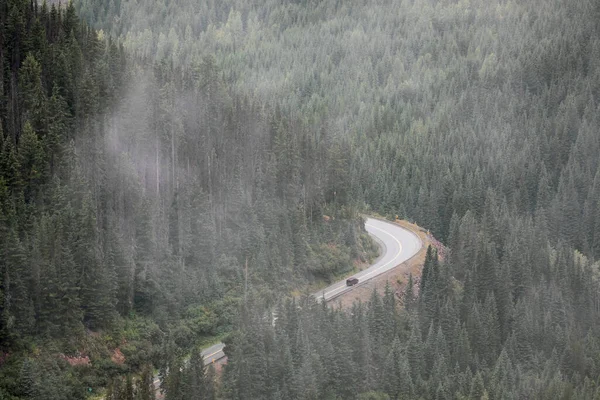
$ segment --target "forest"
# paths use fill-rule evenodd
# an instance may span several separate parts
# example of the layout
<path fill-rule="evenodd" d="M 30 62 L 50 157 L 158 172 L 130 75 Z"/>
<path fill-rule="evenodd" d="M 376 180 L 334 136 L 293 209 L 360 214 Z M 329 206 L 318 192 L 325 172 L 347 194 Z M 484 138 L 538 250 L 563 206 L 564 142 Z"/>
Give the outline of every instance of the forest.
<path fill-rule="evenodd" d="M 245 291 L 256 291 L 268 302 L 310 282 L 319 282 L 352 269 L 355 261 L 365 261 L 375 252 L 353 208 L 340 202 L 345 189 L 336 183 L 348 160 L 342 149 L 292 117 L 249 98 L 234 96 L 220 77 L 213 58 L 207 56 L 186 71 L 164 63 L 148 65 L 144 60 L 130 59 L 121 45 L 78 21 L 73 3 L 64 8 L 19 1 L 2 3 L 2 72 L 2 146 L 0 192 L 1 215 L 2 365 L 0 376 L 2 394 L 11 398 L 83 398 L 86 388 L 97 390 L 110 384 L 112 379 L 133 372 L 162 368 L 166 360 L 188 354 L 193 347 L 232 331 Z M 111 350 L 118 347 L 128 362 L 114 365 Z M 93 368 L 73 370 L 68 363 L 88 360 Z M 334 217 L 325 225 L 322 214 Z"/>
<path fill-rule="evenodd" d="M 600 16 L 599 1 L 351 0 L 189 1 L 76 0 L 63 4 L 18 0 L 0 1 L 0 399 L 152 399 L 161 394 L 167 399 L 600 399 Z M 430 247 L 417 285 L 411 279 L 400 299 L 390 287 L 347 310 L 328 306 L 305 294 L 371 261 L 378 251 L 364 230 L 362 214 L 375 212 L 414 221 L 429 231 L 450 250 L 442 258 Z M 223 340 L 228 362 L 221 373 L 204 367 L 199 348 Z"/>

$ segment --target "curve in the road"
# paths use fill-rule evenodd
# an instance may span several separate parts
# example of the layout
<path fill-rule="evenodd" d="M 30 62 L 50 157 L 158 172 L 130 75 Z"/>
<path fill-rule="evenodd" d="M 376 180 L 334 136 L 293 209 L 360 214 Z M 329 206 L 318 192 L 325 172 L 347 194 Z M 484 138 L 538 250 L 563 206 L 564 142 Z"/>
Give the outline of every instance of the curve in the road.
<path fill-rule="evenodd" d="M 394 268 L 403 262 L 411 258 L 421 249 L 422 245 L 421 241 L 417 235 L 397 224 L 373 218 L 366 218 L 365 227 L 368 233 L 377 240 L 380 245 L 382 252 L 376 261 L 368 268 L 360 272 L 352 275 L 359 279 L 359 285 L 377 276 Z M 346 281 L 342 280 L 313 295 L 319 299 L 330 300 L 354 288 L 346 286 Z M 208 365 L 226 356 L 223 351 L 224 344 L 219 343 L 202 351 L 205 365 Z"/>
<path fill-rule="evenodd" d="M 377 261 L 367 269 L 353 275 L 355 277 L 359 279 L 359 285 L 377 276 L 394 268 L 403 262 L 413 257 L 421 249 L 422 245 L 421 241 L 416 234 L 404 228 L 397 224 L 373 218 L 367 218 L 365 225 L 367 232 L 381 243 L 383 243 L 382 249 L 386 252 L 379 257 Z M 332 285 L 314 294 L 318 299 L 328 301 L 354 288 L 346 286 L 345 279 Z"/>

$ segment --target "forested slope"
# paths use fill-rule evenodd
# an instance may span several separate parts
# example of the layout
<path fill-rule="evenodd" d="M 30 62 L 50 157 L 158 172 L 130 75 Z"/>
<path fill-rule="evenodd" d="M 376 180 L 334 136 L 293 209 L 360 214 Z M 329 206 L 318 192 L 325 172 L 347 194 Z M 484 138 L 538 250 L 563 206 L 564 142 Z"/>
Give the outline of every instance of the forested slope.
<path fill-rule="evenodd" d="M 108 385 L 116 398 L 135 391 L 137 397 L 151 396 L 152 368 L 167 369 L 187 356 L 203 340 L 228 333 L 236 322 L 242 297 L 258 292 L 267 305 L 291 290 L 352 270 L 356 261 L 365 261 L 373 249 L 354 209 L 346 201 L 346 189 L 339 178 L 350 161 L 343 147 L 287 113 L 240 94 L 224 82 L 213 58 L 207 56 L 185 67 L 128 56 L 121 45 L 79 21 L 72 3 L 64 8 L 20 0 L 0 1 L 0 279 L 0 398 L 79 399 Z M 197 373 L 203 374 L 201 359 Z M 323 213 L 333 217 L 324 222 Z"/>
<path fill-rule="evenodd" d="M 571 3 L 538 1 L 401 1 L 354 2 L 318 1 L 231 1 L 197 3 L 181 0 L 163 3 L 83 0 L 76 4 L 83 17 L 119 37 L 132 53 L 187 66 L 206 54 L 214 54 L 227 82 L 265 101 L 277 100 L 278 104 L 341 141 L 349 141 L 356 150 L 348 179 L 355 197 L 378 209 L 412 217 L 444 239 L 448 237 L 452 214 L 460 218 L 469 210 L 482 215 L 487 195 L 500 205 L 504 200 L 510 212 L 532 215 L 544 208 L 551 239 L 565 241 L 588 254 L 598 254 L 597 185 L 593 185 L 598 169 L 597 98 L 600 91 L 600 43 L 598 39 L 598 1 L 586 0 Z"/>
<path fill-rule="evenodd" d="M 162 381 L 169 399 L 215 396 L 195 352 L 189 365 L 182 361 L 197 338 L 239 328 L 226 342 L 229 360 L 218 395 L 224 398 L 477 398 L 598 398 L 600 309 L 597 260 L 600 255 L 600 24 L 600 3 L 594 0 L 566 1 L 289 1 L 149 2 L 81 0 L 61 13 L 21 1 L 2 1 L 1 67 L 2 173 L 0 180 L 3 317 L 3 388 L 16 397 L 51 398 L 38 383 L 60 375 L 59 388 L 101 384 L 132 370 L 146 370 L 137 384 L 139 396 L 148 396 L 149 365 L 174 372 Z M 353 221 L 357 207 L 413 219 L 431 231 L 451 249 L 443 261 L 430 250 L 419 285 L 408 290 L 399 308 L 391 291 L 345 313 L 305 301 L 280 305 L 278 293 L 300 281 L 326 279 L 346 269 L 367 247 Z M 95 373 L 61 374 L 67 367 L 52 357 L 32 357 L 41 338 L 86 337 L 84 328 L 112 333 L 101 340 L 122 348 L 128 361 L 123 368 L 100 362 L 110 355 L 91 352 Z M 132 384 L 115 379 L 113 398 L 127 397 Z M 74 9 L 102 33 L 97 34 L 75 22 Z M 246 259 L 251 291 L 242 302 Z M 82 344 L 65 340 L 60 349 L 81 350 Z M 9 358 L 6 349 L 34 347 Z M 279 308 L 274 327 L 271 314 L 274 304 Z M 329 223 L 322 222 L 323 213 L 337 217 Z M 106 38 L 110 34 L 123 44 L 123 49 Z"/>
<path fill-rule="evenodd" d="M 229 344 L 223 396 L 233 398 L 354 398 L 361 392 L 376 391 L 363 398 L 597 398 L 599 313 L 597 284 L 600 229 L 600 125 L 598 103 L 600 92 L 600 4 L 596 1 L 414 1 L 340 2 L 336 1 L 206 2 L 200 7 L 182 0 L 164 3 L 110 2 L 81 1 L 78 7 L 86 19 L 122 38 L 128 50 L 185 65 L 203 54 L 213 54 L 227 81 L 259 98 L 274 100 L 351 148 L 351 168 L 346 177 L 352 202 L 364 203 L 381 212 L 404 216 L 431 230 L 448 245 L 452 252 L 439 264 L 431 253 L 418 289 L 405 298 L 406 309 L 395 311 L 390 293 L 383 301 L 374 296 L 370 304 L 358 306 L 349 314 L 303 303 L 301 308 L 291 304 L 281 310 L 275 328 L 264 322 L 269 310 L 256 306 L 241 323 L 241 334 Z"/>

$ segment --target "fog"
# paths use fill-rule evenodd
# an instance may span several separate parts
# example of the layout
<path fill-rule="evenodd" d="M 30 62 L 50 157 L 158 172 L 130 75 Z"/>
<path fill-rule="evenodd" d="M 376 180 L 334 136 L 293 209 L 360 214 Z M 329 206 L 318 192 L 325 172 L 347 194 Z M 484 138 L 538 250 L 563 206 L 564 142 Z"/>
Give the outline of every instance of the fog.
<path fill-rule="evenodd" d="M 262 399 L 422 399 L 595 398 L 598 393 L 600 310 L 599 285 L 600 225 L 600 7 L 595 2 L 446 0 L 149 1 L 81 0 L 64 5 L 0 1 L 0 398 L 29 399 Z"/>

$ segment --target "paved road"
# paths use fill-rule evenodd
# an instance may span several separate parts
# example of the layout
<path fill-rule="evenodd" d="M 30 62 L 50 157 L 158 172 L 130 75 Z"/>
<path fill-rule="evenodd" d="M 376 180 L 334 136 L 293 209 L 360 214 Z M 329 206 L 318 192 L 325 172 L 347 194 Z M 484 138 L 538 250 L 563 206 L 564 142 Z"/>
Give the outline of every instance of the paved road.
<path fill-rule="evenodd" d="M 223 351 L 224 345 L 223 343 L 219 343 L 214 345 L 203 350 L 201 353 L 202 357 L 203 355 L 204 363 L 206 366 L 226 356 Z M 157 392 L 158 397 L 162 398 L 162 395 L 158 391 L 160 387 L 160 379 L 158 375 L 154 375 L 154 381 L 153 381 L 155 389 Z"/>
<path fill-rule="evenodd" d="M 351 276 L 359 279 L 358 285 L 371 279 L 393 268 L 412 257 L 419 251 L 422 246 L 420 239 L 413 233 L 396 224 L 372 218 L 367 218 L 365 225 L 367 231 L 383 248 L 380 256 L 373 265 L 366 269 Z M 345 279 L 313 294 L 319 299 L 330 300 L 347 291 L 352 290 L 353 287 L 347 287 Z"/>
<path fill-rule="evenodd" d="M 204 365 L 208 365 L 224 357 L 225 356 L 223 351 L 224 345 L 223 343 L 219 343 L 203 350 L 201 354 L 202 354 L 204 361 Z"/>
<path fill-rule="evenodd" d="M 403 228 L 396 224 L 372 218 L 367 218 L 365 225 L 367 232 L 379 243 L 382 248 L 381 254 L 372 266 L 352 276 L 359 278 L 359 285 L 393 268 L 412 257 L 419 251 L 422 246 L 420 239 L 413 233 Z M 347 287 L 344 279 L 314 294 L 318 299 L 324 299 L 329 300 L 347 291 L 352 290 L 353 287 Z M 204 358 L 205 365 L 208 365 L 224 357 L 224 343 L 219 343 L 201 351 Z M 155 378 L 155 385 L 158 386 L 158 378 Z"/>

